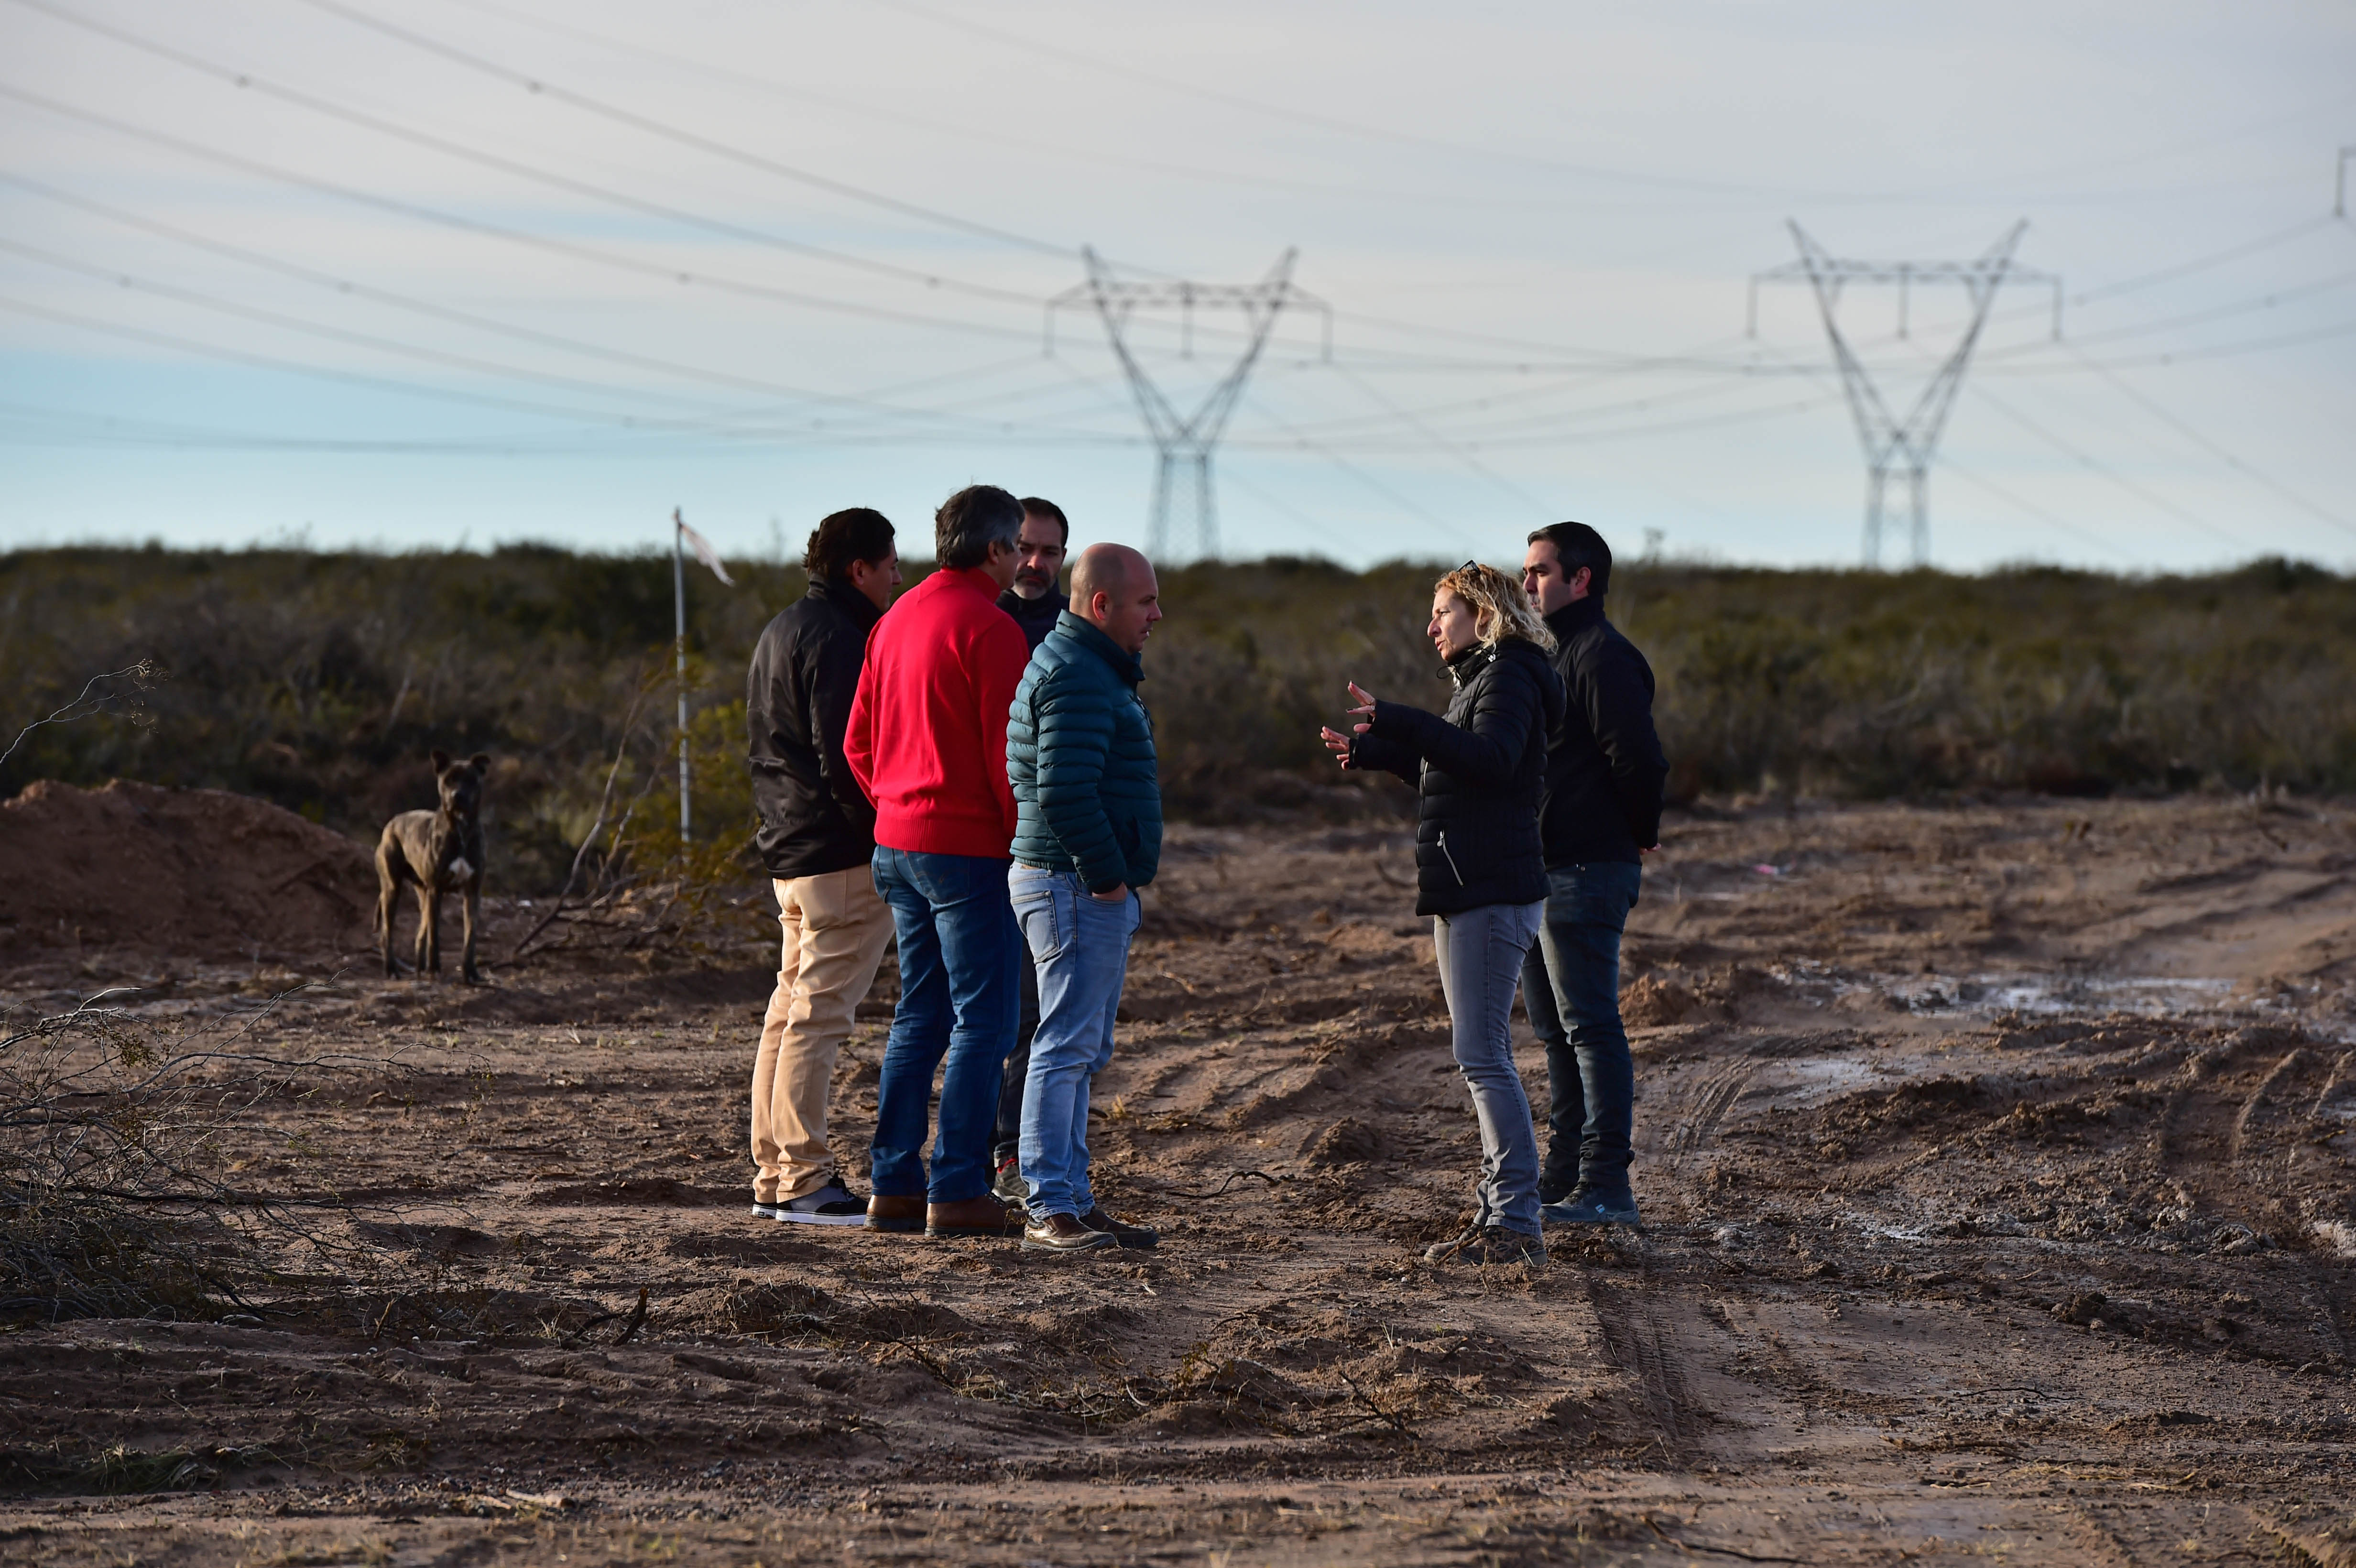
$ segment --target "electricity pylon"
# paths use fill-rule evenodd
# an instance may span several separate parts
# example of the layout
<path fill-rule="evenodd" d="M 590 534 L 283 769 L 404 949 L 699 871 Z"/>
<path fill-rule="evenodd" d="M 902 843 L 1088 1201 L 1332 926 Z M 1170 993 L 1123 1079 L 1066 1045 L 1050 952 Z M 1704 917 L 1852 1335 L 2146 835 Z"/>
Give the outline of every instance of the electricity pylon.
<path fill-rule="evenodd" d="M 1147 553 L 1162 560 L 1171 549 L 1173 517 L 1194 513 L 1197 558 L 1216 559 L 1220 551 L 1211 475 L 1211 455 L 1280 315 L 1289 306 L 1326 313 L 1326 356 L 1331 357 L 1331 309 L 1290 283 L 1297 250 L 1288 250 L 1261 282 L 1250 284 L 1207 284 L 1183 281 L 1141 283 L 1119 281 L 1093 249 L 1086 249 L 1088 280 L 1048 302 L 1048 352 L 1053 353 L 1053 324 L 1057 307 L 1088 304 L 1098 312 L 1159 454 L 1148 533 Z M 1182 355 L 1193 357 L 1194 313 L 1197 307 L 1240 309 L 1246 320 L 1245 347 L 1233 366 L 1190 415 L 1183 415 L 1141 364 L 1127 336 L 1131 315 L 1141 308 L 1173 308 L 1180 311 Z"/>
<path fill-rule="evenodd" d="M 1882 262 L 1835 259 L 1792 221 L 1789 226 L 1800 252 L 1798 260 L 1752 276 L 1749 331 L 1755 336 L 1758 283 L 1804 279 L 1812 285 L 1860 438 L 1869 472 L 1862 553 L 1868 569 L 1879 568 L 1889 482 L 1902 472 L 1908 487 L 1912 564 L 1924 566 L 1928 559 L 1927 475 L 1942 431 L 1998 289 L 2006 281 L 2047 283 L 2053 291 L 2052 336 L 2061 337 L 2061 279 L 2015 263 L 2011 257 L 2028 224 L 2022 219 L 1977 259 L 1970 261 Z M 1910 289 L 1917 282 L 1961 282 L 1973 305 L 1969 325 L 1902 420 L 1894 415 L 1840 329 L 1836 312 L 1842 289 L 1849 283 L 1896 283 L 1900 291 L 1898 336 L 1908 336 Z"/>

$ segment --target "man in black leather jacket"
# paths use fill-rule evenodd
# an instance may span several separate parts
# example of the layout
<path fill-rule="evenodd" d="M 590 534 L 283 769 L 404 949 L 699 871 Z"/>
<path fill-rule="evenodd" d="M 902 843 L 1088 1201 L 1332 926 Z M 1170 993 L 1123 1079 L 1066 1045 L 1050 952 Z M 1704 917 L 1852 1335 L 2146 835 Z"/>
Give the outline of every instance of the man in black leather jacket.
<path fill-rule="evenodd" d="M 1550 741 L 1541 831 L 1547 887 L 1545 920 L 1526 962 L 1521 987 L 1525 1008 L 1547 1051 L 1551 1104 L 1540 1194 L 1549 1223 L 1635 1223 L 1639 1216 L 1627 1175 L 1632 1157 L 1633 1061 L 1617 1000 L 1619 954 L 1625 920 L 1640 894 L 1642 854 L 1657 846 L 1666 765 L 1651 716 L 1655 680 L 1644 658 L 1603 614 L 1612 560 L 1608 546 L 1593 528 L 1564 521 L 1529 535 L 1523 588 L 1557 637 L 1555 663 L 1569 695 L 1567 717 Z"/>
<path fill-rule="evenodd" d="M 799 1223 L 852 1226 L 864 1223 L 865 1200 L 849 1190 L 836 1171 L 827 1141 L 828 1095 L 839 1050 L 873 979 L 894 927 L 889 909 L 874 888 L 871 868 L 875 812 L 844 760 L 844 740 L 869 635 L 901 581 L 892 524 L 871 508 L 830 514 L 810 536 L 803 564 L 809 581 L 805 596 L 774 618 L 756 643 L 747 681 L 748 759 L 759 825 L 755 843 L 772 879 L 784 934 L 776 986 L 765 1018 L 752 1083 L 750 1126 L 755 1216 Z"/>

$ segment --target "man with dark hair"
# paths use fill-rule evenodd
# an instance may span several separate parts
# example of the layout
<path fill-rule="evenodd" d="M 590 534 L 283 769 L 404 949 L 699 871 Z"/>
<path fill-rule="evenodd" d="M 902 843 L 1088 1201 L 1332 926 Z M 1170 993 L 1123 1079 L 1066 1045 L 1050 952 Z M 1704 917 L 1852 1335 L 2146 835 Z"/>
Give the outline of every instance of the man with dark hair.
<path fill-rule="evenodd" d="M 1642 655 L 1604 616 L 1612 556 L 1601 536 L 1585 524 L 1563 521 L 1529 534 L 1523 588 L 1557 637 L 1556 665 L 1570 697 L 1564 724 L 1550 739 L 1541 835 L 1548 892 L 1538 940 L 1526 960 L 1520 990 L 1534 1029 L 1547 1048 L 1551 1100 L 1548 1147 L 1539 1182 L 1543 1220 L 1556 1223 L 1637 1223 L 1638 1212 L 1627 1174 L 1632 1158 L 1633 1061 L 1617 1000 L 1619 955 L 1624 923 L 1640 893 L 1642 854 L 1657 846 L 1666 766 L 1651 716 L 1655 679 Z"/>
<path fill-rule="evenodd" d="M 1064 511 L 1050 500 L 1034 496 L 1023 498 L 1023 516 L 1016 541 L 1019 556 L 1012 586 L 999 597 L 999 605 L 1015 618 L 1033 652 L 1055 626 L 1061 613 L 1071 604 L 1070 597 L 1057 587 L 1069 544 L 1069 526 Z"/>
<path fill-rule="evenodd" d="M 1069 525 L 1063 509 L 1046 498 L 1032 496 L 1022 499 L 1023 517 L 1016 542 L 1019 555 L 1012 586 L 999 597 L 998 604 L 1015 619 L 1034 655 L 1072 600 L 1057 586 L 1068 547 Z M 992 1148 L 995 1193 L 1010 1201 L 1023 1201 L 1026 1192 L 1017 1162 L 1021 1116 L 1032 1041 L 1038 1027 L 1040 1008 L 1034 970 L 1027 964 L 1020 966 L 1023 986 L 1016 1041 L 1005 1062 Z"/>
<path fill-rule="evenodd" d="M 1017 1029 L 1021 937 L 1009 902 L 1006 876 L 1017 817 L 1005 763 L 1010 708 L 1030 652 L 1019 628 L 993 602 L 1013 581 L 1023 507 L 1010 493 L 993 486 L 971 486 L 950 496 L 935 518 L 938 570 L 902 598 L 875 628 L 852 706 L 844 754 L 876 808 L 873 883 L 891 909 L 898 946 L 901 994 L 881 1069 L 867 1223 L 872 1229 L 943 1236 L 1004 1235 L 1010 1218 L 991 1192 L 991 1140 L 1003 1061 Z M 940 1072 L 938 1132 L 928 1178 L 924 1155 L 936 1070 Z"/>
<path fill-rule="evenodd" d="M 810 534 L 803 564 L 809 581 L 805 596 L 772 619 L 756 644 L 747 679 L 748 759 L 759 825 L 755 843 L 773 880 L 784 935 L 776 985 L 764 1020 L 752 1081 L 750 1128 L 755 1215 L 792 1222 L 853 1226 L 862 1221 L 866 1204 L 840 1179 L 828 1147 L 828 1100 L 839 1049 L 875 976 L 891 927 L 890 912 L 872 881 L 874 809 L 849 768 L 843 746 L 869 635 L 901 581 L 893 526 L 881 513 L 863 507 L 832 513 Z"/>

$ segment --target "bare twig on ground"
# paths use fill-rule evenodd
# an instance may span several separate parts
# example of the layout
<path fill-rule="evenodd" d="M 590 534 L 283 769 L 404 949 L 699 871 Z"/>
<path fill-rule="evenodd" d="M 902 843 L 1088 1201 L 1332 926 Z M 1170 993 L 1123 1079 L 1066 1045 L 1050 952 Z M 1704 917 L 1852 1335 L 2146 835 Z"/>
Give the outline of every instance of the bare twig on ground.
<path fill-rule="evenodd" d="M 589 849 L 605 827 L 614 791 L 646 693 L 643 679 L 622 727 L 622 736 L 605 778 L 595 816 L 575 852 L 566 880 L 548 912 L 511 950 L 508 961 L 513 964 L 540 934 L 562 913 Z"/>
<path fill-rule="evenodd" d="M 1363 1390 L 1345 1370 L 1337 1365 L 1334 1370 L 1349 1388 L 1354 1397 L 1403 1435 L 1414 1440 L 1417 1435 L 1398 1414 L 1383 1407 Z"/>
<path fill-rule="evenodd" d="M 650 1287 L 642 1285 L 639 1290 L 635 1308 L 615 1342 L 618 1346 L 629 1344 L 648 1321 L 650 1293 Z"/>
<path fill-rule="evenodd" d="M 1225 1196 L 1238 1180 L 1257 1179 L 1274 1186 L 1289 1179 L 1271 1175 L 1256 1169 L 1232 1171 L 1218 1188 L 1205 1191 L 1194 1191 L 1172 1188 L 1164 1188 L 1158 1189 L 1164 1195 L 1195 1200 L 1205 1200 Z"/>
<path fill-rule="evenodd" d="M 295 986 L 238 1019 L 204 1021 L 188 1029 L 158 1025 L 111 1002 L 125 991 L 99 992 L 72 1009 L 0 1031 L 0 1315 L 41 1317 L 170 1312 L 213 1316 L 224 1300 L 250 1307 L 243 1292 L 271 1278 L 289 1251 L 320 1260 L 348 1250 L 348 1243 L 315 1232 L 303 1212 L 348 1207 L 332 1195 L 278 1192 L 230 1179 L 275 1141 L 299 1150 L 294 1135 L 275 1135 L 255 1113 L 263 1102 L 298 1091 L 302 1080 L 371 1064 L 327 1056 L 281 1059 L 251 1047 L 252 1030 L 304 986 Z"/>
<path fill-rule="evenodd" d="M 34 730 L 48 725 L 69 722 L 103 711 L 111 706 L 148 690 L 162 674 L 152 660 L 144 658 L 130 667 L 91 677 L 75 699 L 53 712 L 25 726 L 0 754 L 0 767 L 4 765 Z M 93 699 L 91 693 L 102 683 L 125 679 L 132 684 L 128 692 L 107 691 Z"/>

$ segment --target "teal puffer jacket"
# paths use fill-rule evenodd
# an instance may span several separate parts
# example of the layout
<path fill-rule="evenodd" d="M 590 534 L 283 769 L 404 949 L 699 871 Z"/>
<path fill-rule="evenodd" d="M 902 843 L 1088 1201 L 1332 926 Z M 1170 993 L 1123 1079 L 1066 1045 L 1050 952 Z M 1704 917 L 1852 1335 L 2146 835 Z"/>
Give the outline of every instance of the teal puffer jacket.
<path fill-rule="evenodd" d="M 1019 814 L 1012 858 L 1023 864 L 1078 874 L 1091 891 L 1149 884 L 1157 871 L 1162 823 L 1151 723 L 1136 688 L 1143 675 L 1140 657 L 1120 648 L 1095 625 L 1066 610 L 1033 655 L 1013 699 L 1008 731 L 1008 773 Z"/>

